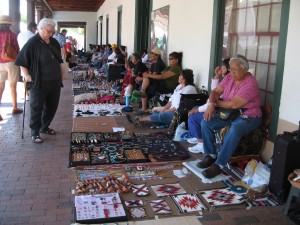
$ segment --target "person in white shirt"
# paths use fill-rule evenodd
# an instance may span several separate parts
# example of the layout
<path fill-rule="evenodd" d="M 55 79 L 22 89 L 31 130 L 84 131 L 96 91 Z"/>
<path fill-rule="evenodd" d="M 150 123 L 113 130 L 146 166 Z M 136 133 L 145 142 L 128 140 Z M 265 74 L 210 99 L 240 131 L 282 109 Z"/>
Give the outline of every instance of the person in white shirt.
<path fill-rule="evenodd" d="M 181 95 L 182 94 L 197 94 L 197 89 L 195 88 L 194 81 L 194 75 L 192 70 L 188 69 L 183 69 L 185 70 L 182 70 L 178 80 L 179 85 L 177 86 L 169 100 L 169 102 L 163 107 L 156 107 L 152 109 L 153 113 L 150 116 L 139 118 L 138 122 L 142 122 L 151 121 L 155 123 L 159 123 L 165 125 L 170 125 L 171 123 L 176 110 L 179 106 Z"/>
<path fill-rule="evenodd" d="M 27 27 L 27 30 L 20 33 L 18 35 L 17 40 L 21 51 L 22 48 L 29 39 L 35 35 L 37 28 L 37 24 L 34 22 L 30 22 Z"/>
<path fill-rule="evenodd" d="M 115 50 L 117 47 L 117 45 L 116 44 L 112 44 L 111 46 L 112 50 L 112 54 L 109 55 L 107 61 L 107 65 L 114 64 L 115 64 L 116 56 Z"/>

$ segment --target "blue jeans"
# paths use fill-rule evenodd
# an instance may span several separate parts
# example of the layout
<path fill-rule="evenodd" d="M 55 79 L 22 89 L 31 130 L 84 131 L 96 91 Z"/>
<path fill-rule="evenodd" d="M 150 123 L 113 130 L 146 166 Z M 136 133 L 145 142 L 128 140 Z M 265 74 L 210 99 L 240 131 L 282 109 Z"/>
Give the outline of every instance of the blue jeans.
<path fill-rule="evenodd" d="M 222 128 L 226 126 L 230 125 L 230 128 L 226 134 L 224 138 L 223 144 L 220 149 L 218 155 L 217 159 L 215 163 L 221 166 L 225 166 L 228 161 L 235 151 L 238 145 L 241 138 L 246 135 L 260 126 L 262 118 L 248 118 L 247 120 L 239 117 L 234 120 L 230 122 L 221 120 L 216 116 L 207 121 L 203 119 L 201 123 L 201 128 L 203 139 L 204 152 L 206 155 L 211 154 L 216 154 L 214 147 L 214 142 L 215 138 L 214 131 Z"/>
<path fill-rule="evenodd" d="M 202 113 L 196 113 L 188 117 L 188 129 L 191 136 L 196 138 L 198 139 L 202 139 L 201 124 L 202 119 L 203 121 L 203 116 L 204 112 L 200 112 Z"/>
<path fill-rule="evenodd" d="M 150 116 L 150 118 L 152 122 L 156 122 L 166 125 L 170 125 L 174 116 L 174 112 L 153 112 Z"/>

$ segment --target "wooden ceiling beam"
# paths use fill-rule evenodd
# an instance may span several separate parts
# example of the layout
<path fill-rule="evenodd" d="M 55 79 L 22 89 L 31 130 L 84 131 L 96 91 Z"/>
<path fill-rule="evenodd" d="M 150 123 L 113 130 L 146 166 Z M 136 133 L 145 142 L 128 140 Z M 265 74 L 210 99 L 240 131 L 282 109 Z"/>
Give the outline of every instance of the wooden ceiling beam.
<path fill-rule="evenodd" d="M 43 1 L 50 7 L 52 11 L 81 11 L 96 12 L 104 2 L 106 0 L 42 0 Z M 41 0 L 37 0 L 37 1 L 41 1 Z"/>

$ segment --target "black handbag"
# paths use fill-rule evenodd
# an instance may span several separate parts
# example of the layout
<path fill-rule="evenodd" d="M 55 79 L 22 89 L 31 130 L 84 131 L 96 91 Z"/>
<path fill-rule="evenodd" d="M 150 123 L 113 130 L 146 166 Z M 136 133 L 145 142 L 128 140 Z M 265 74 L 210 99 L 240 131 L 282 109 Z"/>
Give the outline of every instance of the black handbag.
<path fill-rule="evenodd" d="M 219 107 L 217 107 L 216 110 L 216 115 L 222 120 L 227 121 L 231 121 L 240 116 L 244 111 L 246 110 L 242 108 L 238 109 L 231 109 Z"/>
<path fill-rule="evenodd" d="M 178 114 L 181 115 L 187 115 L 189 111 L 190 110 L 194 107 L 196 106 L 200 106 L 206 103 L 208 98 L 208 93 L 204 92 L 203 93 L 197 94 L 181 94 L 181 97 L 179 106 L 177 110 Z"/>
<path fill-rule="evenodd" d="M 188 129 L 188 113 L 192 108 L 196 106 L 200 106 L 206 103 L 209 96 L 207 91 L 203 91 L 199 94 L 181 94 L 181 98 L 180 101 L 178 109 L 177 107 L 178 118 L 178 122 L 179 124 L 183 122 L 185 122 L 186 126 L 186 129 Z"/>

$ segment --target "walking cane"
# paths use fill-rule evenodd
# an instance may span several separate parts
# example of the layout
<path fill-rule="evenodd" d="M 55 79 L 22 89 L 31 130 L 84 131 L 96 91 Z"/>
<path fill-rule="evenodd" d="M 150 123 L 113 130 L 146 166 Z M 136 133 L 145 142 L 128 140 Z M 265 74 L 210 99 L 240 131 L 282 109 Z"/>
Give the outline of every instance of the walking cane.
<path fill-rule="evenodd" d="M 24 139 L 24 124 L 25 116 L 26 102 L 26 98 L 27 86 L 27 82 L 25 82 L 25 92 L 24 99 L 23 114 L 22 129 L 22 139 Z"/>

